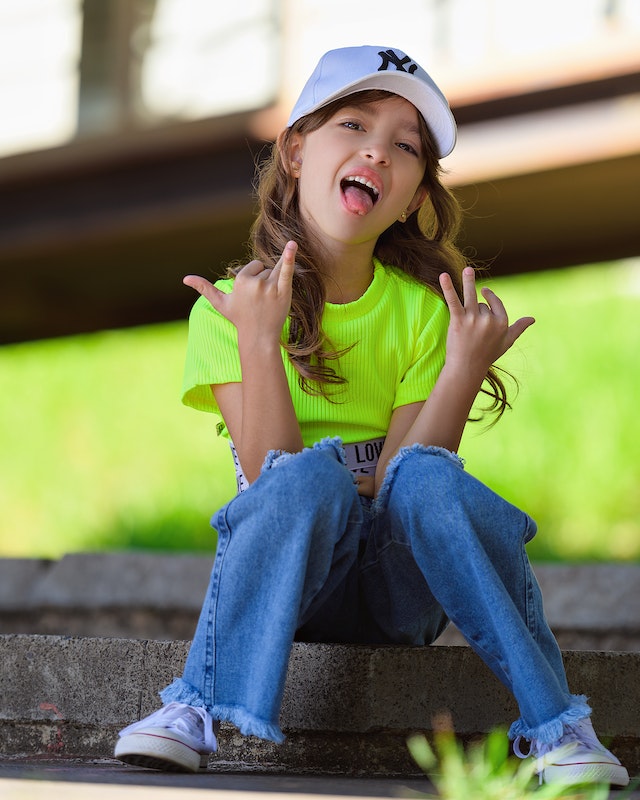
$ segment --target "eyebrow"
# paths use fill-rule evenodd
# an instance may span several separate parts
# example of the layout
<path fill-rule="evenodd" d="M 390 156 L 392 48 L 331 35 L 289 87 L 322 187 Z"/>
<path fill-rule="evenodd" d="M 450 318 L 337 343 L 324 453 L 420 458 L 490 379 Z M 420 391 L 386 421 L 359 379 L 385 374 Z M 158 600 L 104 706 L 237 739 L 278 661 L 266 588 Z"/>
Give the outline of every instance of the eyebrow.
<path fill-rule="evenodd" d="M 397 123 L 404 133 L 414 135 L 421 138 L 421 131 L 420 127 L 418 123 L 407 119 L 399 118 Z"/>
<path fill-rule="evenodd" d="M 420 128 L 418 124 L 412 122 L 412 123 L 409 124 L 404 126 L 408 132 L 413 133 L 420 135 Z"/>

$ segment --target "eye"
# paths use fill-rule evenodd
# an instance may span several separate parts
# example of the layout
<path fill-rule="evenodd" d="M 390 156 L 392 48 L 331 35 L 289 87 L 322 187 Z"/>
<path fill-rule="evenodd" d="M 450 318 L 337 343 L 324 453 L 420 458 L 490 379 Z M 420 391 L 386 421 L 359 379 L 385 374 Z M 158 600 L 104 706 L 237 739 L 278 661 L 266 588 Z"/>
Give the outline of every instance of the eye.
<path fill-rule="evenodd" d="M 419 156 L 419 153 L 415 147 L 409 143 L 405 142 L 400 142 L 396 145 L 401 149 L 413 155 Z"/>
<path fill-rule="evenodd" d="M 359 130 L 357 131 L 363 130 L 363 126 L 360 123 L 353 120 L 348 120 L 341 123 L 342 126 L 350 130 Z"/>

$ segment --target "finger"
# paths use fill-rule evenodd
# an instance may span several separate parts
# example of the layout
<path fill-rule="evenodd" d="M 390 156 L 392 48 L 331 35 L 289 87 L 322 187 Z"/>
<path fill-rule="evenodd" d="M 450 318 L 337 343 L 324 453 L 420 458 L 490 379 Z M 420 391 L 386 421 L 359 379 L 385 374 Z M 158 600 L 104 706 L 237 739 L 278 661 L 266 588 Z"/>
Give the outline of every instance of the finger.
<path fill-rule="evenodd" d="M 483 287 L 481 290 L 482 295 L 486 301 L 489 308 L 494 315 L 507 318 L 507 312 L 504 305 L 500 299 L 492 290 L 487 287 Z"/>
<path fill-rule="evenodd" d="M 237 278 L 241 275 L 246 276 L 256 276 L 265 273 L 266 269 L 262 261 L 257 260 L 253 260 L 242 267 L 237 274 Z M 271 274 L 268 271 L 267 274 Z"/>
<path fill-rule="evenodd" d="M 193 275 L 188 275 L 183 278 L 183 284 L 194 289 L 208 300 L 214 308 L 219 309 L 222 299 L 227 296 L 222 292 L 209 281 L 201 276 Z"/>
<path fill-rule="evenodd" d="M 295 257 L 298 247 L 296 242 L 292 240 L 286 244 L 281 257 L 273 271 L 279 288 L 289 288 L 292 283 L 295 266 Z"/>
<path fill-rule="evenodd" d="M 440 285 L 446 302 L 451 314 L 458 314 L 464 310 L 460 301 L 460 299 L 454 287 L 451 277 L 448 273 L 442 273 L 439 277 Z"/>
<path fill-rule="evenodd" d="M 286 244 L 278 261 L 275 266 L 275 269 L 281 270 L 285 262 L 293 264 L 295 261 L 295 254 L 298 248 L 296 241 L 290 240 Z"/>
<path fill-rule="evenodd" d="M 471 267 L 465 267 L 462 274 L 463 292 L 463 303 L 465 310 L 473 310 L 477 308 L 478 304 L 476 285 L 475 270 Z"/>
<path fill-rule="evenodd" d="M 368 475 L 358 475 L 355 479 L 357 486 L 357 491 L 360 496 L 373 497 L 375 492 L 375 480 L 374 476 Z"/>
<path fill-rule="evenodd" d="M 212 283 L 203 277 L 196 275 L 188 275 L 183 278 L 183 284 L 192 288 L 199 292 L 200 294 L 204 294 L 205 292 L 215 288 Z"/>
<path fill-rule="evenodd" d="M 280 278 L 290 282 L 294 273 L 295 263 L 295 258 L 298 248 L 296 241 L 289 241 L 286 246 L 282 257 L 282 261 L 280 269 Z"/>
<path fill-rule="evenodd" d="M 526 329 L 535 323 L 535 319 L 532 317 L 524 317 L 519 319 L 510 326 L 509 327 L 507 333 L 507 339 L 508 345 L 507 350 L 515 342 Z"/>

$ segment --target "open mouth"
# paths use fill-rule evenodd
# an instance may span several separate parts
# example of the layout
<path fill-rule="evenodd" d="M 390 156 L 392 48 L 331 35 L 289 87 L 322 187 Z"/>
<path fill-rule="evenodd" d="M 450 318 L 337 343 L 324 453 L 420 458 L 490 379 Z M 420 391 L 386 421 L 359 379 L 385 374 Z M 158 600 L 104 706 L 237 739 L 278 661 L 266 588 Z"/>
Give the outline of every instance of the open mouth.
<path fill-rule="evenodd" d="M 348 176 L 341 181 L 341 188 L 348 208 L 353 212 L 360 215 L 364 214 L 371 210 L 379 198 L 379 189 L 370 181 L 363 177 L 355 175 L 356 176 Z"/>
<path fill-rule="evenodd" d="M 375 185 L 370 181 L 358 176 L 349 176 L 341 181 L 341 187 L 344 193 L 349 186 L 359 191 L 363 191 L 370 196 L 373 204 L 377 201 L 379 195 L 379 191 Z"/>

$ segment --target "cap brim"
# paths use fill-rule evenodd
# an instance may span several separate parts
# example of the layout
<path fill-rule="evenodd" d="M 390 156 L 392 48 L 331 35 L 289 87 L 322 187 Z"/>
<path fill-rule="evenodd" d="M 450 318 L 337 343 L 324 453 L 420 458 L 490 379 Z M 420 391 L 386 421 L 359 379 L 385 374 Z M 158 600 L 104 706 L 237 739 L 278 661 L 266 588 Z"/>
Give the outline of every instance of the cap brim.
<path fill-rule="evenodd" d="M 434 138 L 438 151 L 438 157 L 443 158 L 451 153 L 456 143 L 457 129 L 455 119 L 446 100 L 423 81 L 418 81 L 408 73 L 378 71 L 365 76 L 343 87 L 338 91 L 325 97 L 319 102 L 306 108 L 294 107 L 286 127 L 289 127 L 300 118 L 325 106 L 334 101 L 358 92 L 373 89 L 385 90 L 398 95 L 412 103 L 422 115 Z"/>

